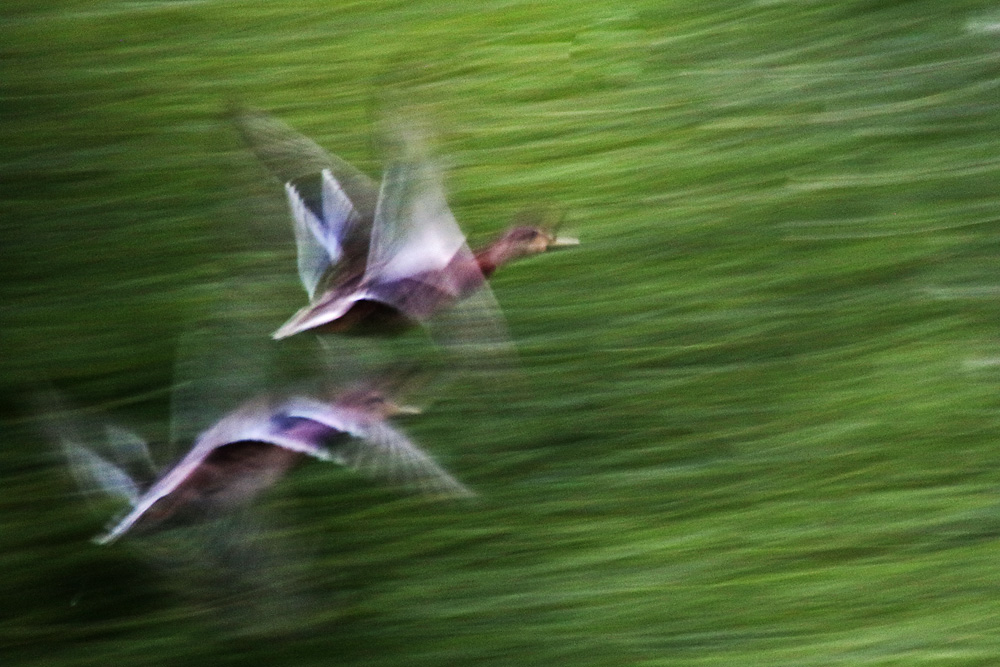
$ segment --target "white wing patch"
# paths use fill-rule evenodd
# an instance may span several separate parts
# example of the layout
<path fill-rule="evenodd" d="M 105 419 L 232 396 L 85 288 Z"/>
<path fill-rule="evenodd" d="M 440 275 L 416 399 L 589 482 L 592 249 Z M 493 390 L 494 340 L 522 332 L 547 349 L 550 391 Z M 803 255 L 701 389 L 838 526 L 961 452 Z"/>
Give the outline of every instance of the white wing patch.
<path fill-rule="evenodd" d="M 300 397 L 289 400 L 284 405 L 284 411 L 288 416 L 312 420 L 336 430 L 354 435 L 360 434 L 362 429 L 360 420 L 351 417 L 350 411 L 318 400 Z"/>

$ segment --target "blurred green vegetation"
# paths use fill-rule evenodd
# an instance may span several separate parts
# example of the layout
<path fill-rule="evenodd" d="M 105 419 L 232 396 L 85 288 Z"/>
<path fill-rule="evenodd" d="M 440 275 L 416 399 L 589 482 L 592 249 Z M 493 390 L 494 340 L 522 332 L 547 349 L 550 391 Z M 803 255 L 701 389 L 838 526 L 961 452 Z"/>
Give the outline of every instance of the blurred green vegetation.
<path fill-rule="evenodd" d="M 1000 464 L 1000 218 L 1000 10 L 985 1 L 829 1 L 423 2 L 7 0 L 0 10 L 0 207 L 3 445 L 0 451 L 0 660 L 4 665 L 335 664 L 424 665 L 994 664 L 1000 657 L 998 548 Z M 260 599 L 224 603 L 182 569 L 158 566 L 141 539 L 102 549 L 88 543 L 103 518 L 82 502 L 24 399 L 38 383 L 51 382 L 88 410 L 107 409 L 164 436 L 177 335 L 223 281 L 277 262 L 287 266 L 288 307 L 260 306 L 259 319 L 275 326 L 301 305 L 282 191 L 240 145 L 221 114 L 230 99 L 264 108 L 376 177 L 382 160 L 372 134 L 379 109 L 403 98 L 429 108 L 439 129 L 453 211 L 473 240 L 487 238 L 527 205 L 563 208 L 580 248 L 511 266 L 493 281 L 525 366 L 524 386 L 490 391 L 480 382 L 457 383 L 405 429 L 482 496 L 473 507 L 432 504 L 375 490 L 325 465 L 306 466 L 266 497 L 267 540 L 302 555 L 276 554 L 260 576 L 299 581 L 293 630 L 259 631 L 229 614 Z"/>

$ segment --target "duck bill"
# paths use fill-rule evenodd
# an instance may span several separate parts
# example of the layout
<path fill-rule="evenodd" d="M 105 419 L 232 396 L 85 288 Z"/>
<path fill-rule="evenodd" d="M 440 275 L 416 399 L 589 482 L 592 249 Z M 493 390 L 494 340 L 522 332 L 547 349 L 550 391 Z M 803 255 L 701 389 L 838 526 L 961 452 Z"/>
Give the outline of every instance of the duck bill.
<path fill-rule="evenodd" d="M 573 237 L 561 236 L 557 236 L 549 243 L 548 248 L 549 250 L 566 248 L 579 245 L 580 243 L 579 239 Z"/>

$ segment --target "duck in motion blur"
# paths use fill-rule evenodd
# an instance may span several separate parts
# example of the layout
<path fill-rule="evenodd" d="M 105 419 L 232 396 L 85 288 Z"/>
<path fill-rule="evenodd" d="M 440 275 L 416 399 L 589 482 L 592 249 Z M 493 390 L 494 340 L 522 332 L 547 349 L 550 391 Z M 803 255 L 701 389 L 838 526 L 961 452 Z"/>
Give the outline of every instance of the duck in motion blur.
<path fill-rule="evenodd" d="M 345 274 L 324 292 L 313 296 L 311 303 L 297 313 L 272 335 L 277 340 L 310 330 L 322 333 L 395 334 L 425 323 L 441 311 L 487 288 L 486 280 L 500 267 L 514 260 L 579 243 L 576 239 L 561 237 L 539 227 L 521 226 L 511 228 L 496 240 L 475 252 L 471 251 L 448 208 L 437 180 L 430 175 L 428 165 L 404 163 L 391 166 L 385 176 L 374 221 L 369 255 L 363 271 Z M 307 217 L 309 213 L 303 205 L 292 208 Z"/>
<path fill-rule="evenodd" d="M 248 504 L 307 457 L 331 461 L 371 477 L 416 488 L 422 492 L 444 497 L 471 496 L 471 492 L 400 432 L 386 423 L 388 417 L 412 410 L 389 401 L 377 390 L 357 390 L 343 394 L 333 404 L 301 396 L 281 401 L 264 398 L 253 400 L 222 419 L 198 437 L 191 450 L 143 493 L 124 469 L 74 442 L 63 440 L 75 475 L 108 494 L 128 499 L 132 509 L 94 541 L 107 545 L 131 530 L 146 530 L 162 525 L 181 524 L 221 515 Z"/>
<path fill-rule="evenodd" d="M 428 322 L 434 315 L 479 292 L 488 292 L 487 279 L 503 264 L 549 250 L 579 244 L 577 239 L 558 236 L 554 231 L 535 225 L 518 225 L 473 253 L 447 205 L 439 172 L 423 152 L 420 142 L 408 135 L 402 142 L 403 156 L 389 165 L 380 188 L 346 163 L 326 153 L 314 143 L 257 111 L 236 114 L 237 127 L 254 152 L 280 179 L 306 170 L 308 165 L 319 166 L 319 186 L 314 175 L 305 193 L 301 176 L 284 180 L 297 238 L 299 275 L 311 301 L 272 335 L 277 340 L 306 331 L 368 335 L 395 334 Z M 301 158 L 295 170 L 284 166 L 296 152 Z M 479 318 L 498 317 L 482 309 Z"/>

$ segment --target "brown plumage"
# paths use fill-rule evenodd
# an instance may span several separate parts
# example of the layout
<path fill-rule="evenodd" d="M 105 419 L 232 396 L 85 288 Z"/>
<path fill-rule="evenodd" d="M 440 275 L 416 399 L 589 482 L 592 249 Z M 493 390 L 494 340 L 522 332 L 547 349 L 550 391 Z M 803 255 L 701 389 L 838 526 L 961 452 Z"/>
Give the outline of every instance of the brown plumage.
<path fill-rule="evenodd" d="M 230 114 L 239 133 L 258 158 L 284 183 L 297 240 L 299 277 L 311 301 L 273 335 L 277 340 L 307 330 L 358 335 L 395 335 L 413 327 L 478 292 L 488 293 L 486 279 L 499 267 L 518 258 L 577 243 L 575 239 L 557 237 L 554 232 L 535 226 L 519 224 L 474 253 L 470 251 L 445 201 L 439 174 L 427 158 L 413 131 L 401 131 L 396 138 L 402 157 L 388 168 L 381 189 L 363 173 L 274 118 L 257 110 L 237 109 Z M 484 326 L 464 326 L 467 332 L 504 329 L 501 324 L 487 322 L 500 317 L 482 305 L 493 301 L 487 293 L 474 314 Z"/>
<path fill-rule="evenodd" d="M 372 237 L 365 269 L 340 278 L 275 332 L 274 338 L 280 339 L 305 331 L 361 333 L 395 333 L 426 322 L 439 312 L 486 288 L 486 280 L 500 267 L 512 261 L 556 248 L 578 244 L 576 239 L 561 237 L 540 227 L 516 226 L 474 253 L 470 250 L 446 203 L 437 173 L 429 163 L 408 161 L 394 164 L 385 175 L 372 229 Z M 305 206 L 292 203 L 293 211 L 305 211 Z"/>
<path fill-rule="evenodd" d="M 472 494 L 404 435 L 385 422 L 389 416 L 408 411 L 387 400 L 378 391 L 360 390 L 343 394 L 333 403 L 298 397 L 285 400 L 256 399 L 228 415 L 198 437 L 189 452 L 142 493 L 123 469 L 75 443 L 66 444 L 78 478 L 88 478 L 109 494 L 128 497 L 133 508 L 95 541 L 104 545 L 131 530 L 142 530 L 219 515 L 252 502 L 258 495 L 282 478 L 290 469 L 309 457 L 335 462 L 369 476 L 414 487 L 424 492 L 447 496 L 466 496 Z"/>

